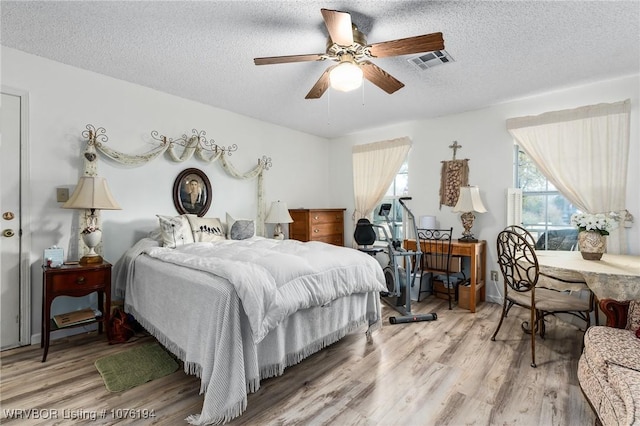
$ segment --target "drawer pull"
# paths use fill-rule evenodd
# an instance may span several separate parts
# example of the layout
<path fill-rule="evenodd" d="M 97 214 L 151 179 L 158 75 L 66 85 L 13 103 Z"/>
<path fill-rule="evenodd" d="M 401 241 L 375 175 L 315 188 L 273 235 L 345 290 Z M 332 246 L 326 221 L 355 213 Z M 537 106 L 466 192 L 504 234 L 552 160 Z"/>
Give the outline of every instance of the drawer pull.
<path fill-rule="evenodd" d="M 318 229 L 314 229 L 313 232 L 316 233 L 320 232 Z"/>
<path fill-rule="evenodd" d="M 314 220 L 318 220 L 319 218 L 320 217 L 316 215 L 315 217 L 314 215 Z"/>
<path fill-rule="evenodd" d="M 85 277 L 81 276 L 77 278 L 76 281 L 77 284 L 80 285 L 84 284 L 86 280 L 85 281 Z"/>

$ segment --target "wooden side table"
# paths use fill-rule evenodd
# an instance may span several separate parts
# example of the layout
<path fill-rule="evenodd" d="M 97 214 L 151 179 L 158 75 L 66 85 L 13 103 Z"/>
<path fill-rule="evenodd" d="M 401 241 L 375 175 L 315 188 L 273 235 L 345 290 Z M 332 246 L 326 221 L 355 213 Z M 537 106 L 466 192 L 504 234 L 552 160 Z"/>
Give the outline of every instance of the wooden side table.
<path fill-rule="evenodd" d="M 42 362 L 46 362 L 50 340 L 50 334 L 54 331 L 81 326 L 98 322 L 98 332 L 102 333 L 104 324 L 107 324 L 107 335 L 111 304 L 111 264 L 104 261 L 100 263 L 83 265 L 64 265 L 58 268 L 43 266 L 43 287 L 42 310 L 41 345 L 44 350 Z M 98 308 L 102 313 L 102 317 L 97 317 L 94 321 L 86 322 L 59 328 L 51 317 L 51 306 L 54 299 L 59 296 L 67 296 L 78 297 L 85 296 L 94 292 L 98 293 Z"/>

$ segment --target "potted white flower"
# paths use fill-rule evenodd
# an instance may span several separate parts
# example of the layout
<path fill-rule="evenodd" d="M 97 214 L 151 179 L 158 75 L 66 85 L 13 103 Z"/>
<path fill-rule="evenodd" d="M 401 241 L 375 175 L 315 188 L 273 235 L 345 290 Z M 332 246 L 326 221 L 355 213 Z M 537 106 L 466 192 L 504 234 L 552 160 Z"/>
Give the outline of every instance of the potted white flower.
<path fill-rule="evenodd" d="M 571 224 L 579 229 L 578 240 L 578 247 L 584 259 L 591 260 L 600 260 L 603 254 L 606 250 L 606 240 L 605 236 L 608 236 L 610 232 L 618 226 L 619 214 L 612 212 L 607 214 L 601 213 L 594 214 L 584 213 L 576 213 L 571 216 Z"/>

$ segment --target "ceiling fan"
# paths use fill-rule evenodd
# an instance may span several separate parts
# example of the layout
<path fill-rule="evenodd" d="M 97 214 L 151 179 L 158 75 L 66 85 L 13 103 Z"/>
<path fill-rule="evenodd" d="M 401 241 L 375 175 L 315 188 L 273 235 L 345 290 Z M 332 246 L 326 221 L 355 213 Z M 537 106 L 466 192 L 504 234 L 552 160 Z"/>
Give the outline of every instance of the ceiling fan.
<path fill-rule="evenodd" d="M 352 23 L 350 13 L 325 9 L 320 9 L 329 34 L 326 53 L 254 58 L 255 65 L 261 65 L 313 61 L 333 60 L 338 63 L 327 68 L 306 96 L 305 99 L 316 99 L 321 97 L 330 85 L 338 90 L 347 91 L 352 90 L 360 86 L 363 77 L 391 95 L 405 85 L 367 59 L 405 55 L 440 50 L 444 50 L 444 41 L 441 32 L 371 44 L 367 44 L 365 35 Z"/>

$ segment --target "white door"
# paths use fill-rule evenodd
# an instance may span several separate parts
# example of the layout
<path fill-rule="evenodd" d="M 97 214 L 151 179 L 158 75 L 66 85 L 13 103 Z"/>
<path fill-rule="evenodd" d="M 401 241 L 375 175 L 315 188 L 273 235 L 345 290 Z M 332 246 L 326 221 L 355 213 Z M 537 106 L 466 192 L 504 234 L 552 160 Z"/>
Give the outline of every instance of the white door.
<path fill-rule="evenodd" d="M 25 195 L 23 191 L 24 187 L 21 177 L 27 174 L 21 165 L 25 162 L 26 142 L 26 95 L 3 87 L 0 108 L 0 240 L 0 287 L 1 291 L 0 322 L 0 349 L 6 349 L 30 343 L 29 274 L 29 261 L 23 243 L 23 211 L 21 205 Z"/>

